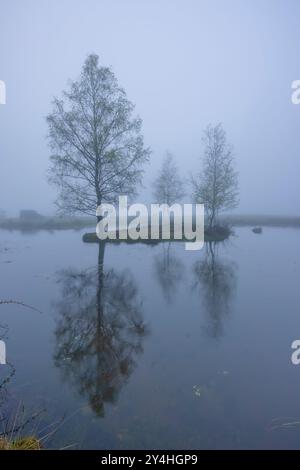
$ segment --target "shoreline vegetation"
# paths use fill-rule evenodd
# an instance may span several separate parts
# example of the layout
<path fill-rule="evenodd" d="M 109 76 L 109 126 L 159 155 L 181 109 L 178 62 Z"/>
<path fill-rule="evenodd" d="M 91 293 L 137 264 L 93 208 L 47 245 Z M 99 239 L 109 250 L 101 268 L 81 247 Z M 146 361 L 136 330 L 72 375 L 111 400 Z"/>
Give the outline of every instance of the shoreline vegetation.
<path fill-rule="evenodd" d="M 80 230 L 82 229 L 96 226 L 95 218 L 91 217 L 66 217 L 56 216 L 50 217 L 42 216 L 38 219 L 26 220 L 18 217 L 14 218 L 4 218 L 0 219 L 0 229 L 11 231 L 22 231 L 26 232 L 66 230 Z M 236 227 L 247 226 L 252 227 L 256 226 L 267 227 L 287 227 L 300 228 L 300 217 L 296 216 L 266 215 L 228 215 L 220 218 L 220 223 L 219 227 L 223 229 L 230 227 Z M 209 232 L 207 231 L 207 236 L 209 236 Z"/>
<path fill-rule="evenodd" d="M 19 217 L 15 218 L 6 218 L 0 219 L 0 229 L 11 231 L 17 230 L 20 231 L 33 232 L 38 231 L 75 230 L 80 230 L 84 228 L 92 227 L 96 226 L 95 218 L 91 217 L 64 217 L 56 216 L 50 217 L 42 216 L 36 219 L 31 219 L 25 220 Z"/>

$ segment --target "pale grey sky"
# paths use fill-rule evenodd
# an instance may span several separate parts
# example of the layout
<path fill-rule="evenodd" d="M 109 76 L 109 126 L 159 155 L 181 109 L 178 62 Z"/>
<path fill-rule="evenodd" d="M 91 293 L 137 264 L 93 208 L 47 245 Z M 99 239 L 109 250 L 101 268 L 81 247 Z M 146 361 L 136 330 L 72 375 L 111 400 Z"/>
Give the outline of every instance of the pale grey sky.
<path fill-rule="evenodd" d="M 46 182 L 49 153 L 46 138 L 47 130 L 45 117 L 51 109 L 51 99 L 65 88 L 69 78 L 76 79 L 87 55 L 92 52 L 97 53 L 102 64 L 111 66 L 143 120 L 145 141 L 153 150 L 150 167 L 146 168 L 145 187 L 139 198 L 151 202 L 150 184 L 157 172 L 166 148 L 174 153 L 183 175 L 200 170 L 201 132 L 208 123 L 222 122 L 234 147 L 240 178 L 241 200 L 238 211 L 242 213 L 278 213 L 299 214 L 300 124 L 300 106 L 291 104 L 291 82 L 300 78 L 300 2 L 296 0 L 29 0 L 0 0 L 0 79 L 7 83 L 7 105 L 0 105 L 0 206 L 15 214 L 21 208 L 32 208 L 49 213 L 54 211 L 55 190 Z"/>

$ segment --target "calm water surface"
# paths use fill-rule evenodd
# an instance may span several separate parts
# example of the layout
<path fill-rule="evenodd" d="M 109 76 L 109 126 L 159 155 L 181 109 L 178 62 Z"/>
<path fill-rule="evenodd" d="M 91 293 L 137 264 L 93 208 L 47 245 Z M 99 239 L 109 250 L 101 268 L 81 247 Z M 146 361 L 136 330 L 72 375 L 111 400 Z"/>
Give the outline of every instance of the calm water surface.
<path fill-rule="evenodd" d="M 55 429 L 55 434 L 47 440 L 47 446 L 58 447 L 126 449 L 151 448 L 173 449 L 260 448 L 300 448 L 300 368 L 291 364 L 291 341 L 300 338 L 300 258 L 298 230 L 267 228 L 262 235 L 254 235 L 249 228 L 240 228 L 227 243 L 194 252 L 185 251 L 183 243 L 161 243 L 155 246 L 136 244 L 108 245 L 104 248 L 81 242 L 82 232 L 65 231 L 52 233 L 41 232 L 34 234 L 0 231 L 0 298 L 21 300 L 39 309 L 42 314 L 16 305 L 0 305 L 0 334 L 6 338 L 8 366 L 0 366 L 0 405 L 2 415 L 15 412 L 22 403 L 28 415 L 45 409 L 34 425 L 41 435 Z"/>

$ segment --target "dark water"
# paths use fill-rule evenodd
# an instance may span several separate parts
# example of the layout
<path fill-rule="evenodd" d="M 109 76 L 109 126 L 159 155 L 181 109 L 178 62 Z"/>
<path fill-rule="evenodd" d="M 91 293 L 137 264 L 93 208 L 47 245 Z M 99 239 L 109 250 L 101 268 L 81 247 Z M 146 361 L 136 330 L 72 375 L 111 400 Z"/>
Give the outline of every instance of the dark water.
<path fill-rule="evenodd" d="M 15 305 L 0 305 L 0 324 L 8 326 L 0 331 L 6 338 L 8 366 L 0 366 L 0 383 L 12 375 L 1 388 L 0 403 L 2 416 L 14 413 L 23 406 L 28 417 L 44 409 L 31 426 L 42 436 L 54 431 L 47 439 L 47 446 L 58 447 L 126 449 L 131 448 L 193 449 L 214 448 L 300 448 L 300 368 L 291 364 L 291 341 L 300 338 L 300 269 L 299 230 L 266 228 L 262 235 L 254 235 L 249 228 L 238 229 L 228 243 L 194 252 L 185 251 L 182 243 L 162 243 L 156 246 L 134 245 L 109 245 L 99 252 L 98 246 L 81 242 L 81 232 L 63 232 L 30 234 L 0 232 L 0 263 L 1 277 L 0 298 L 21 300 L 41 310 L 43 314 Z"/>

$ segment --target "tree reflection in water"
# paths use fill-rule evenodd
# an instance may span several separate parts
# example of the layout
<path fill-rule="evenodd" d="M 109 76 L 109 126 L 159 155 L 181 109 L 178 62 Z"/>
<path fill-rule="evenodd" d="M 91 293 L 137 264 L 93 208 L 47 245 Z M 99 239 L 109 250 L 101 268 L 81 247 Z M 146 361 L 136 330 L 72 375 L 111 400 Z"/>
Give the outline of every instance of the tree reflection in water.
<path fill-rule="evenodd" d="M 171 251 L 171 244 L 170 242 L 167 244 L 162 242 L 163 255 L 159 254 L 155 256 L 154 261 L 155 265 L 155 271 L 159 282 L 163 291 L 164 296 L 169 303 L 174 299 L 174 294 L 176 293 L 177 287 L 180 282 L 183 278 L 184 268 L 182 261 L 173 255 Z"/>
<path fill-rule="evenodd" d="M 64 270 L 58 274 L 58 282 L 62 287 L 62 299 L 57 305 L 59 317 L 57 323 L 55 334 L 56 338 L 55 365 L 61 369 L 64 378 L 71 382 L 83 397 L 87 395 L 91 409 L 99 416 L 104 416 L 104 402 L 115 402 L 122 387 L 128 379 L 134 368 L 138 354 L 143 351 L 142 343 L 147 331 L 142 315 L 142 304 L 139 298 L 137 288 L 130 271 L 117 272 L 113 269 L 104 271 L 104 254 L 105 244 L 100 242 L 97 268 L 79 271 L 71 269 Z"/>
<path fill-rule="evenodd" d="M 199 287 L 203 296 L 203 302 L 208 318 L 207 324 L 205 328 L 207 333 L 212 337 L 217 338 L 223 335 L 223 318 L 229 313 L 231 300 L 236 284 L 236 266 L 233 262 L 222 260 L 218 257 L 217 248 L 217 244 L 211 242 L 206 244 L 205 250 L 205 255 L 203 260 L 198 260 L 194 265 L 193 270 L 195 282 L 195 286 Z"/>

